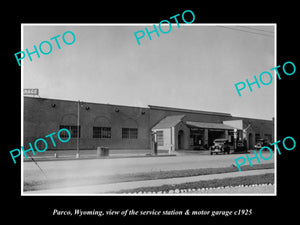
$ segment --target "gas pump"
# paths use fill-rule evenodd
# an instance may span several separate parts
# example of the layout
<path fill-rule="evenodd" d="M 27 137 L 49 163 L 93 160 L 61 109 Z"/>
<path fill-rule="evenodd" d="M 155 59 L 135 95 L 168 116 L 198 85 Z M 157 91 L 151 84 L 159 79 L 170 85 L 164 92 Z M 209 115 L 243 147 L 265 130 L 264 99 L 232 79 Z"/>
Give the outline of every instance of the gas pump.
<path fill-rule="evenodd" d="M 234 129 L 234 152 L 236 152 L 237 146 L 237 129 Z"/>
<path fill-rule="evenodd" d="M 154 154 L 155 155 L 157 155 L 157 139 L 156 135 L 157 133 L 156 132 L 152 132 L 151 136 L 152 135 L 153 148 Z"/>

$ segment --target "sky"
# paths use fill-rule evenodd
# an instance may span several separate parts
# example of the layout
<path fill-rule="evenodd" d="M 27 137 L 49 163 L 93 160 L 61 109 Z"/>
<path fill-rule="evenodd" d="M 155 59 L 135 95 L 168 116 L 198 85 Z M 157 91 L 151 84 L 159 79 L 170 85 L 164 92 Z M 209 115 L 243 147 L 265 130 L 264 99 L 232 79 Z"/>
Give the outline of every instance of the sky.
<path fill-rule="evenodd" d="M 274 81 L 269 85 L 258 87 L 254 84 L 252 93 L 248 87 L 242 91 L 239 97 L 234 84 L 248 79 L 253 83 L 255 74 L 259 79 L 260 72 L 267 71 L 276 66 L 274 62 L 275 53 L 273 33 L 274 29 L 273 25 L 261 26 L 235 26 L 190 24 L 190 25 L 181 24 L 179 29 L 175 23 L 169 33 L 164 34 L 160 32 L 159 38 L 155 33 L 151 33 L 152 41 L 145 35 L 139 46 L 133 33 L 142 30 L 153 30 L 153 24 L 101 25 L 67 25 L 23 24 L 23 36 L 22 51 L 28 48 L 29 52 L 34 50 L 33 44 L 37 46 L 43 41 L 49 41 L 52 45 L 52 52 L 47 55 L 40 54 L 40 58 L 35 54 L 31 55 L 32 61 L 26 56 L 22 63 L 22 70 L 23 88 L 38 88 L 40 97 L 100 103 L 145 107 L 152 105 L 207 111 L 230 113 L 234 116 L 247 117 L 271 120 L 274 115 Z M 76 40 L 72 45 L 66 45 L 62 40 L 62 34 L 67 31 L 71 31 L 75 34 Z M 55 41 L 49 39 L 60 34 L 58 40 L 62 49 L 57 48 Z M 65 36 L 68 42 L 73 41 L 70 34 Z M 43 50 L 47 51 L 48 46 L 44 43 Z M 168 26 L 162 28 L 168 31 Z M 269 78 L 265 77 L 265 83 Z"/>

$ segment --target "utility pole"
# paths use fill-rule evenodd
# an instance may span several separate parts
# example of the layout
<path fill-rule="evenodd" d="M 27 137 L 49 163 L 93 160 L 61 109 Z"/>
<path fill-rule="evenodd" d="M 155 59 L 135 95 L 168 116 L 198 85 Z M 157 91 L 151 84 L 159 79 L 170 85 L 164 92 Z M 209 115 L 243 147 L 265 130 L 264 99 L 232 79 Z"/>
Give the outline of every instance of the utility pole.
<path fill-rule="evenodd" d="M 77 147 L 76 158 L 79 158 L 80 157 L 79 152 L 79 133 L 80 127 L 79 129 L 80 123 L 79 125 L 80 119 L 80 101 L 78 100 L 77 116 Z"/>

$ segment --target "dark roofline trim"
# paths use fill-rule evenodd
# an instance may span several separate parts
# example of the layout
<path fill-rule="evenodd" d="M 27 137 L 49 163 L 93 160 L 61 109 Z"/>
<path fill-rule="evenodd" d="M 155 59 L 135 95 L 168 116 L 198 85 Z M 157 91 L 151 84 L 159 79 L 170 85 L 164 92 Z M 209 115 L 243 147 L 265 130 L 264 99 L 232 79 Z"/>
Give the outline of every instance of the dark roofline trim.
<path fill-rule="evenodd" d="M 126 107 L 142 109 L 149 110 L 149 108 L 147 107 L 131 106 L 125 105 L 121 105 L 106 103 L 86 102 L 88 101 L 80 101 L 81 103 L 100 105 L 104 105 L 116 107 Z M 74 103 L 78 103 L 78 101 L 74 100 L 57 99 L 53 98 L 37 97 L 24 96 L 24 98 L 37 99 L 41 99 L 55 101 L 70 102 Z"/>
<path fill-rule="evenodd" d="M 271 122 L 272 124 L 273 120 L 261 119 L 257 118 L 243 117 L 236 116 L 232 116 L 233 118 L 233 120 L 254 120 L 262 122 L 266 122 L 270 123 Z"/>
<path fill-rule="evenodd" d="M 191 113 L 197 113 L 212 115 L 216 115 L 232 117 L 233 116 L 229 113 L 225 113 L 215 112 L 204 111 L 188 109 L 182 109 L 178 108 L 166 107 L 160 106 L 148 105 L 150 109 L 166 110 L 171 111 L 183 112 L 188 113 L 186 112 Z"/>

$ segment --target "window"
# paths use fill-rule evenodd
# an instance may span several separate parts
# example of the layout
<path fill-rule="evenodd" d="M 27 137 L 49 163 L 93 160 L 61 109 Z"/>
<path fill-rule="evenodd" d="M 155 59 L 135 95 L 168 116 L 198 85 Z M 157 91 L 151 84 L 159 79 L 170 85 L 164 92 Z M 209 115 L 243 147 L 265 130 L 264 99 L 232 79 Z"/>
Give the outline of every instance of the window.
<path fill-rule="evenodd" d="M 137 139 L 138 137 L 138 129 L 136 128 L 122 128 L 122 138 L 125 139 Z"/>
<path fill-rule="evenodd" d="M 93 138 L 111 138 L 111 128 L 109 127 L 93 127 Z"/>
<path fill-rule="evenodd" d="M 159 146 L 163 146 L 164 144 L 163 131 L 157 131 L 156 133 L 156 137 L 157 145 Z"/>
<path fill-rule="evenodd" d="M 77 138 L 77 134 L 78 126 L 64 125 L 60 125 L 59 129 L 60 128 L 61 129 L 65 128 L 63 129 L 67 129 L 69 130 L 71 134 L 71 138 Z M 62 131 L 60 134 L 61 137 L 65 137 L 68 138 L 69 136 L 67 132 Z M 80 125 L 79 127 L 79 139 L 80 137 Z"/>

